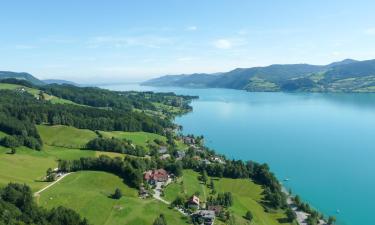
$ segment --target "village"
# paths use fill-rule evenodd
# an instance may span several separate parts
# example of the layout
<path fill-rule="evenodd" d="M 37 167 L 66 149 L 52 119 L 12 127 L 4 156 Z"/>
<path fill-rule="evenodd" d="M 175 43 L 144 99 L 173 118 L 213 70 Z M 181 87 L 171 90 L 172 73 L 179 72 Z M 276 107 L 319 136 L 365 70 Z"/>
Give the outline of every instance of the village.
<path fill-rule="evenodd" d="M 175 208 L 182 214 L 191 218 L 194 224 L 213 225 L 216 217 L 222 212 L 224 206 L 218 205 L 211 205 L 207 206 L 205 202 L 202 202 L 198 195 L 189 196 L 182 202 L 169 202 L 163 199 L 163 193 L 165 188 L 170 184 L 176 181 L 177 177 L 175 174 L 169 173 L 164 169 L 155 169 L 151 170 L 145 171 L 143 175 L 144 183 L 139 190 L 139 194 L 140 198 L 148 198 L 152 197 Z M 180 140 L 188 147 L 188 151 L 192 151 L 196 153 L 193 159 L 200 163 L 207 165 L 214 163 L 218 163 L 225 164 L 225 161 L 221 158 L 217 156 L 201 157 L 209 155 L 204 152 L 206 151 L 202 137 L 198 138 L 191 136 L 181 136 Z M 172 157 L 168 150 L 167 146 L 163 145 L 159 146 L 158 153 L 160 160 L 171 160 Z M 174 155 L 175 161 L 183 160 L 188 152 L 181 150 L 176 150 Z"/>

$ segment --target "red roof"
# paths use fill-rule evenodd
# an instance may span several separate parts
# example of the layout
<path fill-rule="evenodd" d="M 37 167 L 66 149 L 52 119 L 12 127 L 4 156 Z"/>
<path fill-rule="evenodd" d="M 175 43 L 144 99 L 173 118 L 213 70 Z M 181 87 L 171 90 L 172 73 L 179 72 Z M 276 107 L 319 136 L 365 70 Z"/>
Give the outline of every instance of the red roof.
<path fill-rule="evenodd" d="M 168 178 L 168 172 L 163 169 L 159 169 L 157 170 L 151 170 L 144 173 L 144 179 L 148 181 L 150 180 L 161 181 L 166 181 Z"/>

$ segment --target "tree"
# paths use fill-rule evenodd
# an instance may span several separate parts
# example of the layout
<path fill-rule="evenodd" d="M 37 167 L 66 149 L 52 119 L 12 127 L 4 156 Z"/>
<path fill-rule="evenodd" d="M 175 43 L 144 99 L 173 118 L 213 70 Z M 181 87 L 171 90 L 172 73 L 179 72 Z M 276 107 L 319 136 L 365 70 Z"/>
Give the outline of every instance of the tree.
<path fill-rule="evenodd" d="M 296 214 L 292 209 L 288 208 L 287 207 L 286 214 L 287 218 L 289 222 L 293 222 L 296 218 Z"/>
<path fill-rule="evenodd" d="M 46 172 L 46 181 L 49 182 L 55 181 L 56 177 L 56 176 L 54 172 L 51 168 L 48 168 Z"/>
<path fill-rule="evenodd" d="M 204 184 L 206 184 L 208 180 L 208 178 L 207 171 L 205 170 L 203 170 L 201 175 L 201 179 Z"/>
<path fill-rule="evenodd" d="M 335 224 L 336 220 L 337 219 L 333 216 L 330 216 L 328 219 L 328 224 L 331 225 Z"/>
<path fill-rule="evenodd" d="M 12 146 L 10 153 L 11 154 L 16 154 L 16 149 L 13 147 Z"/>
<path fill-rule="evenodd" d="M 116 188 L 114 194 L 113 193 L 112 198 L 116 199 L 120 199 L 122 197 L 122 193 L 120 189 L 118 188 Z"/>
<path fill-rule="evenodd" d="M 186 198 L 183 198 L 185 197 L 180 195 L 176 197 L 175 200 L 171 203 L 173 207 L 174 206 L 183 206 L 185 204 L 186 200 Z"/>
<path fill-rule="evenodd" d="M 159 217 L 157 217 L 153 223 L 153 225 L 167 225 L 167 224 L 164 214 L 160 214 Z"/>
<path fill-rule="evenodd" d="M 253 213 L 252 215 L 251 211 L 247 211 L 245 216 L 245 220 L 246 219 L 251 222 L 253 219 Z"/>

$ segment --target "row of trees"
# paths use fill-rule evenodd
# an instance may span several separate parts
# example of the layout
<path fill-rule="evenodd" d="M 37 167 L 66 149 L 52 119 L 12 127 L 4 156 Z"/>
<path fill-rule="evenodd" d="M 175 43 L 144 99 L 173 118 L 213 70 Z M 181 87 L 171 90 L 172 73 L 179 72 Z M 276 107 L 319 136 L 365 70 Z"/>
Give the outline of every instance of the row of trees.
<path fill-rule="evenodd" d="M 14 225 L 19 224 L 51 225 L 88 225 L 87 219 L 82 219 L 79 214 L 72 210 L 62 207 L 55 208 L 51 210 L 47 210 L 37 206 L 33 199 L 31 190 L 28 186 L 14 183 L 7 184 L 7 186 L 0 190 L 0 224 Z"/>
<path fill-rule="evenodd" d="M 136 146 L 131 144 L 133 143 L 129 140 L 123 139 L 118 139 L 113 137 L 111 138 L 107 138 L 99 137 L 89 141 L 86 145 L 86 148 L 92 150 L 104 151 L 113 152 L 123 153 L 136 156 L 140 156 L 142 157 L 146 155 L 146 149 L 143 147 L 139 145 Z"/>

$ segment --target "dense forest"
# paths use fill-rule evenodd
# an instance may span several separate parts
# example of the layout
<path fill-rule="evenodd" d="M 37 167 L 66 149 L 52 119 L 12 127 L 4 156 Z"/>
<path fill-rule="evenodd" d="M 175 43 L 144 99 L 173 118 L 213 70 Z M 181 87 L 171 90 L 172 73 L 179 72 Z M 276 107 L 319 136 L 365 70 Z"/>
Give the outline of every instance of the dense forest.
<path fill-rule="evenodd" d="M 196 97 L 184 96 L 178 96 L 173 93 L 164 93 L 142 92 L 137 92 L 131 91 L 125 92 L 113 91 L 92 87 L 77 87 L 72 85 L 62 84 L 64 85 L 51 84 L 40 88 L 47 93 L 61 98 L 70 100 L 76 103 L 96 107 L 117 108 L 115 109 L 128 110 L 134 108 L 142 110 L 157 110 L 153 102 L 156 102 L 179 107 L 191 108 L 186 100 L 190 100 Z"/>
<path fill-rule="evenodd" d="M 0 82 L 20 85 L 41 90 L 39 96 L 43 96 L 43 91 L 54 96 L 73 101 L 78 104 L 54 104 L 41 97 L 37 98 L 20 88 L 19 90 L 0 90 L 0 130 L 10 135 L 0 140 L 0 144 L 7 147 L 12 148 L 20 146 L 26 146 L 33 149 L 42 149 L 42 142 L 34 124 L 65 125 L 83 129 L 113 131 L 142 131 L 160 134 L 164 134 L 166 128 L 171 128 L 174 126 L 171 121 L 171 117 L 163 117 L 156 115 L 145 114 L 142 110 L 157 110 L 153 103 L 161 103 L 168 106 L 179 107 L 183 109 L 190 110 L 189 102 L 195 97 L 183 96 L 178 96 L 172 93 L 134 92 L 117 92 L 91 87 L 83 88 L 70 85 L 61 85 L 53 84 L 40 87 L 33 85 L 27 81 L 10 78 L 2 80 Z M 137 155 L 142 155 L 142 149 L 136 149 L 133 153 Z M 120 152 L 119 148 L 115 148 L 117 152 Z M 104 144 L 103 139 L 100 144 Z"/>
<path fill-rule="evenodd" d="M 51 210 L 47 210 L 37 206 L 33 199 L 31 190 L 28 186 L 14 183 L 10 183 L 5 187 L 0 190 L 0 225 L 19 225 L 23 224 L 46 225 L 88 225 L 87 219 L 82 219 L 79 214 L 72 210 L 61 206 Z"/>

